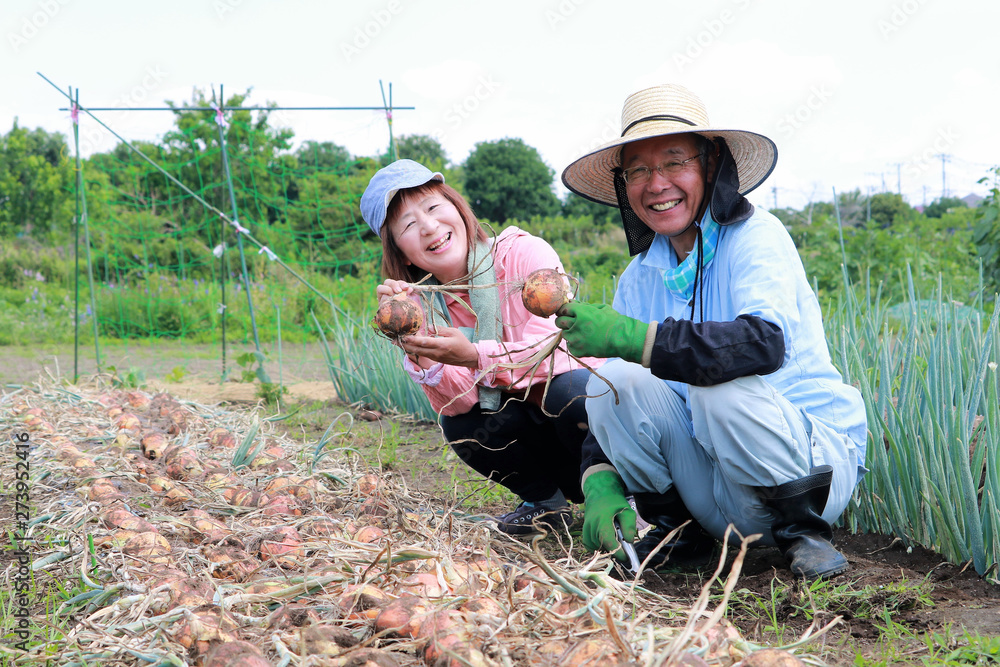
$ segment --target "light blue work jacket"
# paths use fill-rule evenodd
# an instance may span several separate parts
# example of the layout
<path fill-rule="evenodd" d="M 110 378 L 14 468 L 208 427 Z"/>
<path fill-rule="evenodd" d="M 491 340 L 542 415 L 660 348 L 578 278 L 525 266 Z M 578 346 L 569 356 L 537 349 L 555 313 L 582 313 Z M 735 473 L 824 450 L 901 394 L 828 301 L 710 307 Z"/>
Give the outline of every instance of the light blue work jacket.
<path fill-rule="evenodd" d="M 785 357 L 781 369 L 763 378 L 810 418 L 819 420 L 852 440 L 857 448 L 860 466 L 864 466 L 867 438 L 866 412 L 861 394 L 855 387 L 846 384 L 831 360 L 823 327 L 821 309 L 807 278 L 793 241 L 781 222 L 771 214 L 758 208 L 750 218 L 744 222 L 722 227 L 714 258 L 703 270 L 694 298 L 694 320 L 701 321 L 702 307 L 705 321 L 731 321 L 741 314 L 754 315 L 780 327 L 785 338 Z M 644 322 L 691 318 L 691 303 L 667 289 L 662 278 L 662 270 L 677 267 L 677 257 L 667 238 L 658 234 L 648 249 L 634 258 L 620 278 L 613 305 L 617 311 Z M 673 389 L 687 399 L 687 384 L 667 380 Z"/>

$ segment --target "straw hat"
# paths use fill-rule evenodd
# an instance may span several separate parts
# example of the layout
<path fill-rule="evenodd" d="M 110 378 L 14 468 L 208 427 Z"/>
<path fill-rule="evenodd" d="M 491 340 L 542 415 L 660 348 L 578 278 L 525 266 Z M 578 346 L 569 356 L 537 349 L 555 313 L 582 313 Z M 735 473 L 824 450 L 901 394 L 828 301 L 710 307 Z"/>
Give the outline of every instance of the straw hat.
<path fill-rule="evenodd" d="M 571 163 L 562 173 L 562 181 L 568 189 L 590 200 L 613 206 L 619 206 L 613 180 L 613 169 L 620 166 L 621 148 L 626 144 L 654 137 L 685 133 L 698 133 L 710 139 L 723 138 L 729 147 L 736 164 L 739 194 L 743 195 L 753 190 L 765 180 L 773 170 L 777 159 L 777 149 L 773 141 L 765 136 L 747 131 L 711 127 L 704 103 L 688 89 L 676 84 L 664 84 L 636 92 L 626 99 L 621 116 L 621 137 L 605 144 Z"/>

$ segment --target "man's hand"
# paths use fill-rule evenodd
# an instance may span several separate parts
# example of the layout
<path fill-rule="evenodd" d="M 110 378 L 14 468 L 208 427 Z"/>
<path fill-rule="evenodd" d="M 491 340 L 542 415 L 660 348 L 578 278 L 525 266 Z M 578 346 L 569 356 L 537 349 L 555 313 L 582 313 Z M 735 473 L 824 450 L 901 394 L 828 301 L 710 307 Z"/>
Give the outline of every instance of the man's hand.
<path fill-rule="evenodd" d="M 615 553 L 616 558 L 627 562 L 627 558 L 620 546 L 615 532 L 614 519 L 618 517 L 624 539 L 632 542 L 636 536 L 636 513 L 626 500 L 624 483 L 618 474 L 610 470 L 600 470 L 587 476 L 583 488 L 585 499 L 584 524 L 582 534 L 582 541 L 585 548 L 592 551 L 601 550 Z"/>
<path fill-rule="evenodd" d="M 641 363 L 646 337 L 649 325 L 616 312 L 612 307 L 605 304 L 595 305 L 577 302 L 572 302 L 562 306 L 554 323 L 561 329 L 569 351 L 579 357 L 619 357 L 627 361 Z"/>

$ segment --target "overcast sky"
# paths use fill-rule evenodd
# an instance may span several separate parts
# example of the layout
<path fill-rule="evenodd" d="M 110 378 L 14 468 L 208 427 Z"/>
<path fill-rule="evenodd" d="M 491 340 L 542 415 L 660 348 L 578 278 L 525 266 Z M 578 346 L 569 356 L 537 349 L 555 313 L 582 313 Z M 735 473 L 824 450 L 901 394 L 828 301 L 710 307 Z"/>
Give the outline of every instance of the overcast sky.
<path fill-rule="evenodd" d="M 17 116 L 22 127 L 73 132 L 63 95 L 37 75 L 40 71 L 61 89 L 78 88 L 83 107 L 117 107 L 123 110 L 94 113 L 127 140 L 158 138 L 171 124 L 172 114 L 126 109 L 191 100 L 191 89 L 224 85 L 227 95 L 254 87 L 249 103 L 273 102 L 286 106 L 381 106 L 380 79 L 396 107 L 393 125 L 395 134 L 429 134 L 438 138 L 453 164 L 464 160 L 477 142 L 517 136 L 536 148 L 558 176 L 569 162 L 620 132 L 620 110 L 627 94 L 664 81 L 685 84 L 705 101 L 714 126 L 757 131 L 771 137 L 780 148 L 777 170 L 750 198 L 757 204 L 801 207 L 811 200 L 831 200 L 832 190 L 901 191 L 913 206 L 940 197 L 943 185 L 952 197 L 988 190 L 975 183 L 1000 161 L 1000 52 L 997 48 L 1000 4 L 992 0 L 840 0 L 711 0 L 704 2 L 609 0 L 506 0 L 502 2 L 415 0 L 286 1 L 252 0 L 178 0 L 151 2 L 96 0 L 3 0 L 0 54 L 0 131 L 6 134 Z M 276 118 L 295 130 L 296 140 L 334 141 L 359 156 L 384 152 L 389 134 L 382 111 L 288 111 Z M 85 153 L 110 148 L 116 140 L 84 116 L 80 126 Z"/>

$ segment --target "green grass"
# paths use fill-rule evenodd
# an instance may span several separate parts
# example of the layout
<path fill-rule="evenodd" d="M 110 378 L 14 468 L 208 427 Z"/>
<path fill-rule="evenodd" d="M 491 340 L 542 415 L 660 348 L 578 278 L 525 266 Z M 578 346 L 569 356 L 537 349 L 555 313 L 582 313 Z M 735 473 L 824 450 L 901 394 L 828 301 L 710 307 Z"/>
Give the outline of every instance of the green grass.
<path fill-rule="evenodd" d="M 951 664 L 942 648 L 948 646 L 978 653 L 989 651 L 992 645 L 967 633 L 954 638 L 946 631 L 944 636 L 919 633 L 895 620 L 907 613 L 933 607 L 933 585 L 926 579 L 904 579 L 880 585 L 860 585 L 838 579 L 807 582 L 791 582 L 773 578 L 767 597 L 744 588 L 735 589 L 729 601 L 728 616 L 745 627 L 756 623 L 756 633 L 745 633 L 748 640 L 759 645 L 791 647 L 821 661 L 833 658 L 840 660 L 854 642 L 846 633 L 823 640 L 813 640 L 798 646 L 805 629 L 814 622 L 819 628 L 838 615 L 856 624 L 860 621 L 867 622 L 879 632 L 875 649 L 863 653 L 855 648 L 854 665 L 869 667 L 908 664 L 942 665 Z"/>
<path fill-rule="evenodd" d="M 79 599 L 94 589 L 83 582 L 81 577 L 64 580 L 51 577 L 43 570 L 32 573 L 27 597 L 30 601 L 30 625 L 31 639 L 26 644 L 29 649 L 39 645 L 62 645 L 70 631 L 77 624 L 70 613 L 78 607 L 66 605 L 72 600 Z M 0 640 L 7 649 L 22 641 L 12 633 L 12 625 L 17 620 L 13 615 L 17 609 L 17 602 L 13 595 L 14 587 L 12 578 L 0 590 L 0 618 L 4 619 L 2 623 L 3 635 Z M 42 538 L 39 549 L 47 549 L 66 544 L 47 536 Z M 13 546 L 9 543 L 4 543 L 3 551 L 12 552 Z M 55 613 L 62 608 L 65 613 Z"/>
<path fill-rule="evenodd" d="M 254 276 L 250 286 L 253 314 L 241 281 L 232 280 L 227 284 L 225 296 L 218 282 L 181 278 L 173 274 L 155 272 L 136 278 L 115 279 L 95 284 L 93 307 L 85 280 L 81 283 L 78 306 L 74 287 L 64 282 L 33 282 L 16 286 L 9 284 L 0 287 L 0 345 L 29 345 L 39 341 L 64 344 L 73 342 L 77 335 L 81 344 L 94 346 L 94 312 L 97 318 L 97 333 L 103 346 L 109 340 L 162 340 L 181 339 L 201 343 L 221 340 L 223 320 L 221 306 L 225 303 L 226 340 L 249 342 L 253 340 L 253 323 L 260 341 L 273 342 L 278 339 L 279 329 L 287 342 L 311 341 L 315 334 L 309 313 L 314 310 L 330 312 L 324 297 L 343 310 L 359 311 L 368 305 L 377 282 L 374 277 L 361 279 L 350 276 L 334 279 L 320 273 L 306 274 L 304 278 L 322 297 L 291 275 L 269 267 Z M 79 326 L 74 322 L 75 312 L 80 312 Z"/>
<path fill-rule="evenodd" d="M 952 635 L 950 626 L 941 633 L 933 633 L 925 638 L 929 655 L 935 662 L 925 662 L 925 664 L 960 665 L 993 665 L 1000 664 L 1000 637 L 985 637 L 976 633 L 961 632 L 957 637 Z"/>

